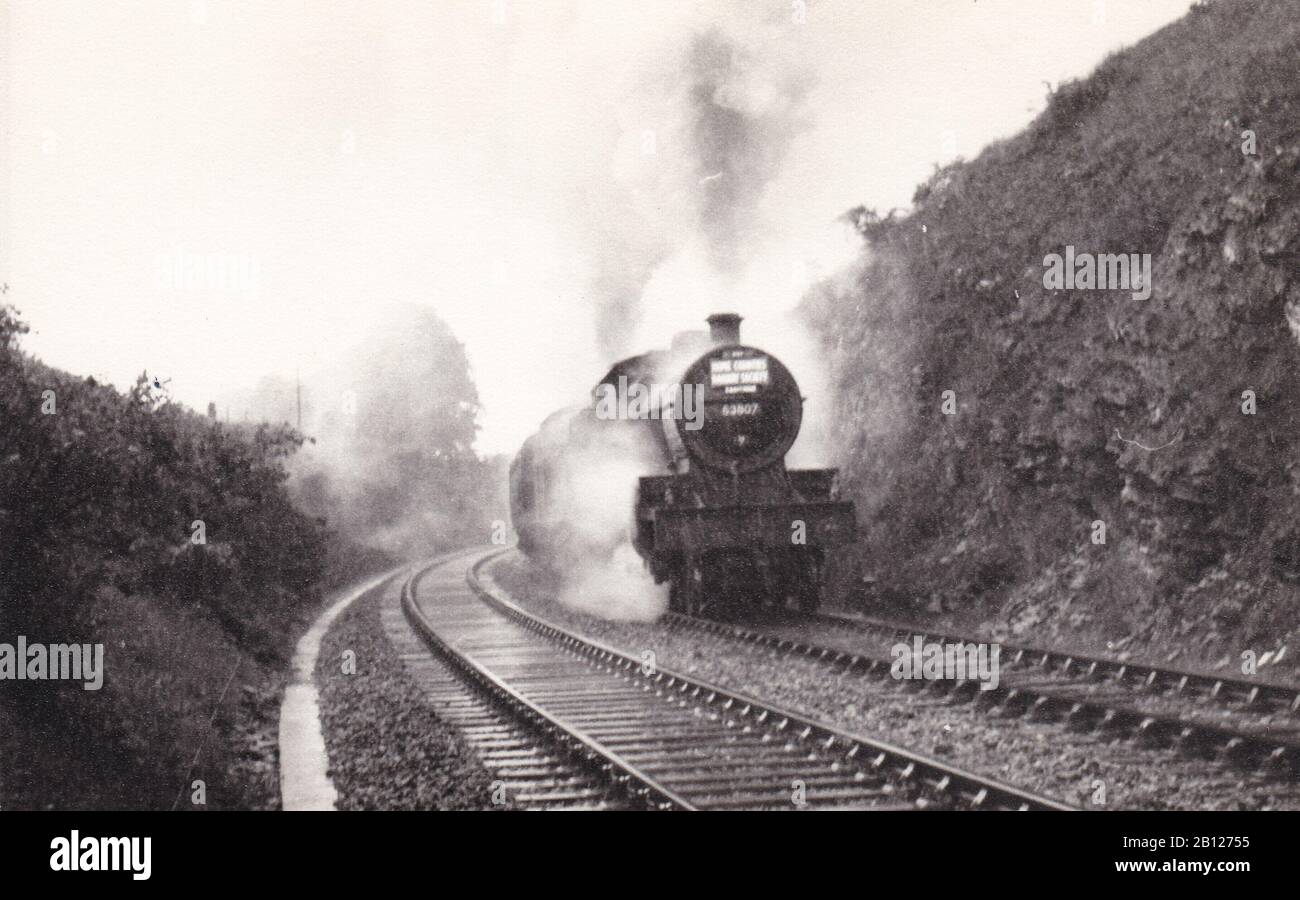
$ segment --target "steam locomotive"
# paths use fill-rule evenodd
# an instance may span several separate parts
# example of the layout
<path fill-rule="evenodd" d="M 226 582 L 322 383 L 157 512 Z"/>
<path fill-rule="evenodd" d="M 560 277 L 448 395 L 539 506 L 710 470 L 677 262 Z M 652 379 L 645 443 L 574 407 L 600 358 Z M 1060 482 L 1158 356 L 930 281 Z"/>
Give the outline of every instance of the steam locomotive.
<path fill-rule="evenodd" d="M 776 356 L 740 343 L 740 315 L 725 313 L 708 317 L 709 330 L 678 333 L 668 351 L 654 351 L 617 362 L 592 390 L 592 403 L 556 411 L 524 444 L 510 467 L 510 510 L 520 547 L 527 555 L 561 572 L 631 543 L 659 585 L 668 582 L 670 610 L 706 617 L 727 617 L 751 607 L 817 609 L 823 597 L 826 551 L 853 540 L 856 526 L 853 504 L 835 498 L 836 469 L 787 470 L 784 459 L 800 431 L 804 402 L 793 376 Z"/>

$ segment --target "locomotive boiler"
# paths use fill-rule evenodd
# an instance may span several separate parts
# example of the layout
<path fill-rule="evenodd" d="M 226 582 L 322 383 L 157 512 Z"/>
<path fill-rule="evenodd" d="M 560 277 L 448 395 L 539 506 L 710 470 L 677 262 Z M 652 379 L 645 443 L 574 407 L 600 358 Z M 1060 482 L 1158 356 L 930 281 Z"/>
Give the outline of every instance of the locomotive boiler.
<path fill-rule="evenodd" d="M 794 377 L 780 360 L 764 350 L 740 343 L 740 316 L 726 313 L 709 316 L 710 331 L 680 333 L 667 351 L 654 351 L 617 362 L 593 389 L 591 403 L 555 412 L 524 444 L 510 468 L 510 507 L 521 550 L 561 572 L 589 558 L 610 554 L 629 540 L 658 583 L 668 583 L 671 610 L 701 616 L 725 616 L 750 607 L 791 607 L 807 612 L 817 609 L 824 590 L 826 552 L 855 538 L 854 505 L 835 496 L 836 469 L 788 469 L 784 460 L 800 431 L 804 402 Z M 627 486 L 610 492 L 604 487 L 611 484 Z"/>

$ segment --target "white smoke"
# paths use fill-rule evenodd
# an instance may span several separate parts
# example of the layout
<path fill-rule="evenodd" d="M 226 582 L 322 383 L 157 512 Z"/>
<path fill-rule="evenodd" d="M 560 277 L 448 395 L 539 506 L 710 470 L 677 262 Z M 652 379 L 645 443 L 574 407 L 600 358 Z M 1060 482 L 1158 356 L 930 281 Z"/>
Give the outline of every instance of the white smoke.
<path fill-rule="evenodd" d="M 562 580 L 558 601 L 576 610 L 609 619 L 651 621 L 667 608 L 667 586 L 656 585 L 631 543 L 638 477 L 663 472 L 654 446 L 644 440 L 644 430 L 630 423 L 608 423 L 589 432 L 567 417 L 557 425 L 562 445 L 551 445 L 546 457 L 555 468 L 544 473 L 548 503 L 546 513 L 563 524 L 548 537 L 561 542 L 550 561 Z"/>
<path fill-rule="evenodd" d="M 822 417 L 828 383 L 815 342 L 792 313 L 812 285 L 849 265 L 861 253 L 861 240 L 849 224 L 807 204 L 797 180 L 785 181 L 800 144 L 816 127 L 815 64 L 786 10 L 735 4 L 710 5 L 680 18 L 643 43 L 612 101 L 622 133 L 616 147 L 613 183 L 602 183 L 597 194 L 616 197 L 602 208 L 619 212 L 613 219 L 597 215 L 601 239 L 592 241 L 590 294 L 596 305 L 596 341 L 609 359 L 664 346 L 677 330 L 700 328 L 712 312 L 729 311 L 745 316 L 741 339 L 775 353 L 790 368 L 807 399 L 805 427 L 790 459 L 800 465 L 827 464 Z M 648 251 L 628 256 L 628 246 Z"/>
<path fill-rule="evenodd" d="M 609 557 L 581 566 L 567 575 L 557 599 L 570 608 L 602 618 L 621 621 L 654 621 L 668 608 L 667 585 L 655 585 L 642 560 L 629 542 L 618 546 Z"/>
<path fill-rule="evenodd" d="M 849 264 L 861 251 L 861 241 L 848 223 L 810 213 L 796 194 L 774 194 L 799 140 L 815 123 L 808 99 L 816 81 L 786 11 L 735 4 L 688 11 L 644 41 L 608 100 L 621 129 L 614 145 L 613 180 L 582 184 L 574 199 L 584 207 L 591 230 L 587 293 L 594 303 L 596 341 L 607 360 L 666 347 L 675 332 L 702 328 L 709 313 L 728 311 L 743 315 L 742 341 L 771 351 L 791 369 L 805 398 L 804 426 L 787 462 L 799 466 L 828 465 L 825 416 L 829 386 L 815 342 L 792 314 L 812 284 Z M 667 470 L 623 448 L 604 448 L 565 459 L 576 489 L 570 499 L 571 527 L 586 548 L 604 544 L 609 550 L 575 555 L 566 563 L 561 601 L 574 608 L 610 618 L 654 619 L 666 606 L 666 589 L 654 585 L 628 540 L 638 476 Z M 679 381 L 692 357 L 673 361 L 658 377 L 668 384 Z"/>

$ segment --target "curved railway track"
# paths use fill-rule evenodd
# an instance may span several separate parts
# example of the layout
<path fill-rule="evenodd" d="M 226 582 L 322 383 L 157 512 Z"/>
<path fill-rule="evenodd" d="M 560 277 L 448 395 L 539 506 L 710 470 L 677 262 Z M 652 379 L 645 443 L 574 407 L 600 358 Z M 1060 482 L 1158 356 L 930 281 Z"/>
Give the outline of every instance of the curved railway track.
<path fill-rule="evenodd" d="M 462 558 L 417 572 L 401 588 L 402 612 L 420 638 L 481 700 L 476 706 L 447 684 L 448 708 L 463 709 L 488 742 L 533 762 L 548 780 L 548 789 L 518 796 L 545 797 L 558 786 L 571 788 L 577 801 L 668 809 L 923 808 L 1070 809 L 1063 804 L 880 741 L 854 735 L 753 698 L 653 666 L 539 618 L 482 585 L 477 571 L 500 550 L 480 555 L 465 576 Z M 563 776 L 544 767 L 553 763 L 564 766 Z"/>
<path fill-rule="evenodd" d="M 425 642 L 412 629 L 401 604 L 410 589 L 412 578 L 402 585 L 398 604 L 386 604 L 380 613 L 383 627 L 405 667 L 440 717 L 457 728 L 493 777 L 491 804 L 507 808 L 531 810 L 596 810 L 628 808 L 627 798 L 614 790 L 600 772 L 593 772 L 584 757 L 570 753 L 547 735 L 545 728 L 501 704 L 491 693 L 464 676 L 461 669 L 429 651 Z M 464 589 L 463 566 L 467 559 L 462 555 L 456 559 L 461 565 L 431 566 L 426 577 L 430 589 Z"/>
<path fill-rule="evenodd" d="M 1008 717 L 1021 715 L 1039 721 L 1063 721 L 1081 730 L 1105 731 L 1152 744 L 1176 748 L 1204 758 L 1219 758 L 1247 769 L 1268 771 L 1291 777 L 1300 776 L 1300 692 L 1297 688 L 1001 642 L 1000 679 L 997 688 L 985 691 L 973 680 L 941 680 L 920 682 L 930 690 L 945 692 L 957 700 L 976 701 Z M 926 644 L 989 643 L 985 638 L 911 626 L 877 619 L 814 615 L 789 623 L 754 627 L 700 619 L 673 613 L 661 620 L 672 627 L 695 629 L 819 661 L 838 669 L 889 679 L 894 658 L 883 641 L 911 642 L 917 636 Z M 882 643 L 863 646 L 863 636 L 881 639 Z"/>

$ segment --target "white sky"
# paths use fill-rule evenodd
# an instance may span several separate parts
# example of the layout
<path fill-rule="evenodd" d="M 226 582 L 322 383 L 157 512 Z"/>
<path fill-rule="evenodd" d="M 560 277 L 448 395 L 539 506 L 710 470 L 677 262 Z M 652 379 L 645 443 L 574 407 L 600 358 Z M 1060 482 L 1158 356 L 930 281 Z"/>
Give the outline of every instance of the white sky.
<path fill-rule="evenodd" d="M 0 6 L 0 280 L 33 329 L 24 346 L 53 365 L 127 386 L 142 368 L 170 379 L 174 395 L 198 409 L 267 375 L 327 370 L 390 302 L 432 305 L 467 345 L 485 408 L 480 450 L 509 452 L 550 412 L 589 387 L 611 360 L 599 358 L 586 290 L 601 231 L 583 216 L 591 200 L 635 190 L 642 209 L 657 210 L 677 200 L 653 195 L 658 181 L 637 167 L 669 166 L 678 148 L 628 155 L 644 131 L 661 127 L 655 81 L 696 32 L 717 22 L 765 42 L 757 52 L 814 74 L 807 123 L 762 202 L 766 247 L 742 280 L 762 302 L 734 292 L 721 303 L 748 315 L 754 335 L 780 336 L 779 313 L 799 299 L 791 264 L 814 272 L 844 255 L 826 235 L 828 223 L 851 206 L 903 207 L 934 166 L 1016 132 L 1043 106 L 1045 83 L 1087 74 L 1109 51 L 1132 43 L 1186 12 L 1190 0 L 896 0 L 889 2 L 808 2 L 806 23 L 795 24 L 788 0 L 746 5 L 600 2 L 219 2 L 215 0 L 12 0 Z M 630 347 L 654 347 L 716 305 L 702 293 L 688 234 L 679 253 L 656 273 Z M 194 259 L 224 264 L 189 282 L 174 275 Z M 761 32 L 735 24 L 765 18 Z"/>

